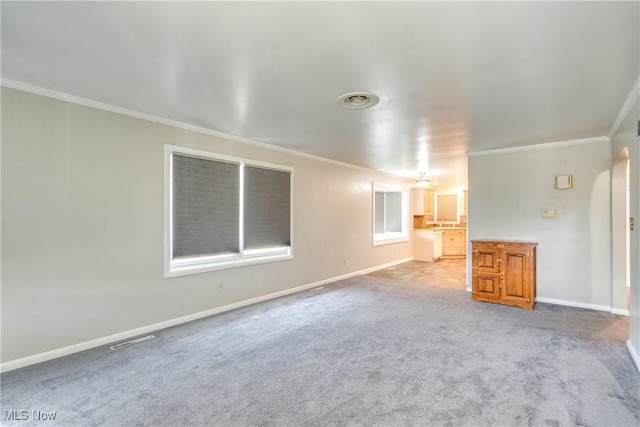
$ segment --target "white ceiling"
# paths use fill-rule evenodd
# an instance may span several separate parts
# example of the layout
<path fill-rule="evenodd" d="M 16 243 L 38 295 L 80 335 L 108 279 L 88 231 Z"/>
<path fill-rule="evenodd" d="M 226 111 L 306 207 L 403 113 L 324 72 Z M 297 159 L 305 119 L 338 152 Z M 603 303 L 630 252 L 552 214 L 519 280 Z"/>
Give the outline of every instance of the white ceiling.
<path fill-rule="evenodd" d="M 466 152 L 606 136 L 639 74 L 639 2 L 116 2 L 2 2 L 2 81 L 23 83 L 368 168 L 416 178 L 428 163 L 428 175 L 439 185 L 466 184 Z M 378 105 L 368 110 L 346 110 L 334 102 L 344 92 L 372 90 L 382 98 Z"/>

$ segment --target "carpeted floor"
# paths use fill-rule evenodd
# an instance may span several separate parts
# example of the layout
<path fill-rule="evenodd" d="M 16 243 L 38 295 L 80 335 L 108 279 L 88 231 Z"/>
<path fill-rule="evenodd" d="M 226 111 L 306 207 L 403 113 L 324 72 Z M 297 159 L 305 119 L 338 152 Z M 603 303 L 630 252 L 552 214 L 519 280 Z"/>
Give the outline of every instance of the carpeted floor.
<path fill-rule="evenodd" d="M 534 311 L 492 304 L 471 302 L 468 292 L 442 287 L 416 285 L 375 275 L 358 276 L 329 285 L 157 332 L 155 339 L 114 351 L 103 347 L 2 375 L 2 425 L 117 426 L 246 426 L 407 426 L 557 426 L 580 425 L 605 426 L 638 426 L 640 422 L 640 377 L 625 347 L 628 319 L 607 313 L 538 303 Z M 7 421 L 9 411 L 26 411 L 26 421 Z M 55 420 L 35 421 L 36 412 L 55 413 Z"/>

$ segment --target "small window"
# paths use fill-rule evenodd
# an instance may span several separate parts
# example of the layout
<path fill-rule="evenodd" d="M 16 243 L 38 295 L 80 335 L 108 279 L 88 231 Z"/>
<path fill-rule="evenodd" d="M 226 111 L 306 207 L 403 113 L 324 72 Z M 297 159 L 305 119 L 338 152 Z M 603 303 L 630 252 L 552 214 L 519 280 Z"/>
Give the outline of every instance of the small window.
<path fill-rule="evenodd" d="M 404 189 L 373 183 L 373 222 L 374 226 L 373 235 L 373 245 L 378 245 L 409 241 L 407 223 L 407 219 L 408 211 L 408 191 Z"/>
<path fill-rule="evenodd" d="M 166 185 L 166 211 L 165 276 L 169 277 L 263 262 L 277 261 L 292 258 L 291 232 L 292 222 L 291 218 L 292 168 L 241 159 L 173 146 L 166 146 L 167 180 Z"/>

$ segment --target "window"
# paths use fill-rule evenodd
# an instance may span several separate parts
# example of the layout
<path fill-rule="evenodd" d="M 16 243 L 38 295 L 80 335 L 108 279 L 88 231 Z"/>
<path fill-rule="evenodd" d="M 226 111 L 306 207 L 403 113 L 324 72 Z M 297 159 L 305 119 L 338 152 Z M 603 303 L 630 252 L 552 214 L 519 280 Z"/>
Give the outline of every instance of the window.
<path fill-rule="evenodd" d="M 374 183 L 373 186 L 373 221 L 374 226 L 373 235 L 373 245 L 378 245 L 409 241 L 407 228 L 408 202 L 408 191 L 402 188 L 392 187 Z"/>
<path fill-rule="evenodd" d="M 292 168 L 220 155 L 168 145 L 165 150 L 166 174 L 165 276 L 169 277 L 257 263 L 292 259 L 291 230 Z"/>

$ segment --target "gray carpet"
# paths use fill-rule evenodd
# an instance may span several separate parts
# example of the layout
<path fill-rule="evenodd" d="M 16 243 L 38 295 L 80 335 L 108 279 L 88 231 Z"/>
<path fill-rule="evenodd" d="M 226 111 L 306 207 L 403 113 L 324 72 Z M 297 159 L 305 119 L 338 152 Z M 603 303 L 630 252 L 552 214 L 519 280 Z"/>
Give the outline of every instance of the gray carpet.
<path fill-rule="evenodd" d="M 580 425 L 605 426 L 640 426 L 640 377 L 625 347 L 628 319 L 606 313 L 538 303 L 535 311 L 471 301 L 466 291 L 412 285 L 374 276 L 359 276 L 324 287 L 248 307 L 157 332 L 155 339 L 114 351 L 106 346 L 2 375 L 2 425 L 119 426 L 205 426 L 331 426 L 335 425 L 398 426 L 406 425 L 427 426 L 557 426 Z M 7 421 L 7 411 L 26 411 L 28 421 Z M 34 421 L 34 412 L 55 413 L 55 420 Z"/>

